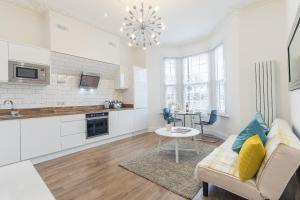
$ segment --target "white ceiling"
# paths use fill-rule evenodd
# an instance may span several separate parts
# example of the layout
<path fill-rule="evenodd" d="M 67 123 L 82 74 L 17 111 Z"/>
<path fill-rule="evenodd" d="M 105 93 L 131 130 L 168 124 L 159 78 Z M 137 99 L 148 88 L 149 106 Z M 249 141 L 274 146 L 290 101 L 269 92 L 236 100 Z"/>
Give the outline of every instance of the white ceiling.
<path fill-rule="evenodd" d="M 259 0 L 145 0 L 145 5 L 159 6 L 160 8 L 159 14 L 161 16 L 166 28 L 160 39 L 163 44 L 181 44 L 205 37 L 229 14 L 233 11 Z M 140 0 L 4 0 L 6 1 L 13 2 L 29 8 L 45 11 L 46 10 L 52 10 L 69 15 L 87 22 L 107 31 L 115 34 L 122 35 L 119 30 L 122 24 L 124 18 L 127 14 L 125 10 L 126 6 L 139 5 Z M 104 17 L 105 13 L 107 13 L 108 17 Z"/>

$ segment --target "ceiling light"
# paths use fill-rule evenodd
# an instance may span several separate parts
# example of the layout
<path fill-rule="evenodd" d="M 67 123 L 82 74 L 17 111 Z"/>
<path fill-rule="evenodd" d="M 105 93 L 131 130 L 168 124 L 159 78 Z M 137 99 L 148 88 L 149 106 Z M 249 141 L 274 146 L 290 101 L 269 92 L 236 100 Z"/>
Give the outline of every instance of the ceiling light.
<path fill-rule="evenodd" d="M 153 6 L 144 6 L 144 0 L 141 0 L 141 7 L 133 6 L 131 10 L 127 5 L 126 10 L 128 12 L 128 16 L 124 18 L 123 27 L 119 31 L 124 32 L 129 41 L 128 45 L 131 46 L 135 45 L 140 46 L 145 50 L 148 48 L 146 46 L 159 45 L 158 37 L 165 28 L 164 24 L 161 21 L 161 17 L 158 16 L 156 11 L 160 9 L 158 6 L 153 9 Z"/>

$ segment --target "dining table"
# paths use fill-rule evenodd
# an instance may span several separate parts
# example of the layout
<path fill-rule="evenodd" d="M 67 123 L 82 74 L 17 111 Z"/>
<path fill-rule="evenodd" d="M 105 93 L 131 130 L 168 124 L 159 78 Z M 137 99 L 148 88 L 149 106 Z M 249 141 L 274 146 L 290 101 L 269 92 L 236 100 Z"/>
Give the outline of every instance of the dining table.
<path fill-rule="evenodd" d="M 174 118 L 177 119 L 177 116 L 183 116 L 183 126 L 186 127 L 186 116 L 190 116 L 191 124 L 192 126 L 193 122 L 193 117 L 195 116 L 199 116 L 200 122 L 202 122 L 202 112 L 190 111 L 186 112 L 188 111 L 175 111 L 171 113 L 174 115 Z M 175 122 L 176 120 L 174 121 L 174 125 L 175 127 Z"/>

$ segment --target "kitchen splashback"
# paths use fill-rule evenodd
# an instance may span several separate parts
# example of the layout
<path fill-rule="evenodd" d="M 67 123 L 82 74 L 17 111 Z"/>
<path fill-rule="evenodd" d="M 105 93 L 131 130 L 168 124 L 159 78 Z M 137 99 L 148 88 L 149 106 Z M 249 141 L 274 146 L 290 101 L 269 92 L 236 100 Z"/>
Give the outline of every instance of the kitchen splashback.
<path fill-rule="evenodd" d="M 114 77 L 117 67 L 112 65 L 113 66 L 99 62 L 67 55 L 56 53 L 52 53 L 51 60 L 51 68 L 52 72 L 50 85 L 45 87 L 36 85 L 27 85 L 0 83 L 0 109 L 9 108 L 9 105 L 2 105 L 3 101 L 7 99 L 13 100 L 16 108 L 28 108 L 64 106 L 77 106 L 96 105 L 103 104 L 106 99 L 121 99 L 121 95 L 114 89 Z M 81 71 L 88 71 L 102 74 L 98 89 L 79 89 L 80 75 Z"/>

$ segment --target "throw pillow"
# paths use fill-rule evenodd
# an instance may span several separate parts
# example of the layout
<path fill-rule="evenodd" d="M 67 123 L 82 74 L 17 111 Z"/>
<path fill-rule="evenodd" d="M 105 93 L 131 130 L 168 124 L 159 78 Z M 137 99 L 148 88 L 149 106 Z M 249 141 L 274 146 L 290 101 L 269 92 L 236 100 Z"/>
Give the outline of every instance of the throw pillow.
<path fill-rule="evenodd" d="M 261 113 L 259 112 L 258 111 L 254 117 L 254 119 L 256 119 L 259 123 L 262 128 L 264 133 L 267 135 L 270 130 L 266 123 L 265 122 Z"/>
<path fill-rule="evenodd" d="M 266 152 L 261 140 L 259 136 L 257 134 L 253 136 L 247 139 L 247 140 L 243 145 L 238 157 L 238 171 L 240 179 L 243 181 L 253 178 L 256 174 L 260 168 L 262 162 L 265 156 Z"/>
<path fill-rule="evenodd" d="M 250 137 L 254 135 L 258 134 L 260 138 L 264 145 L 266 143 L 267 139 L 267 138 L 262 128 L 259 123 L 256 119 L 253 119 L 247 126 L 237 137 L 235 141 L 232 146 L 232 150 L 238 153 L 239 153 L 245 141 Z"/>

